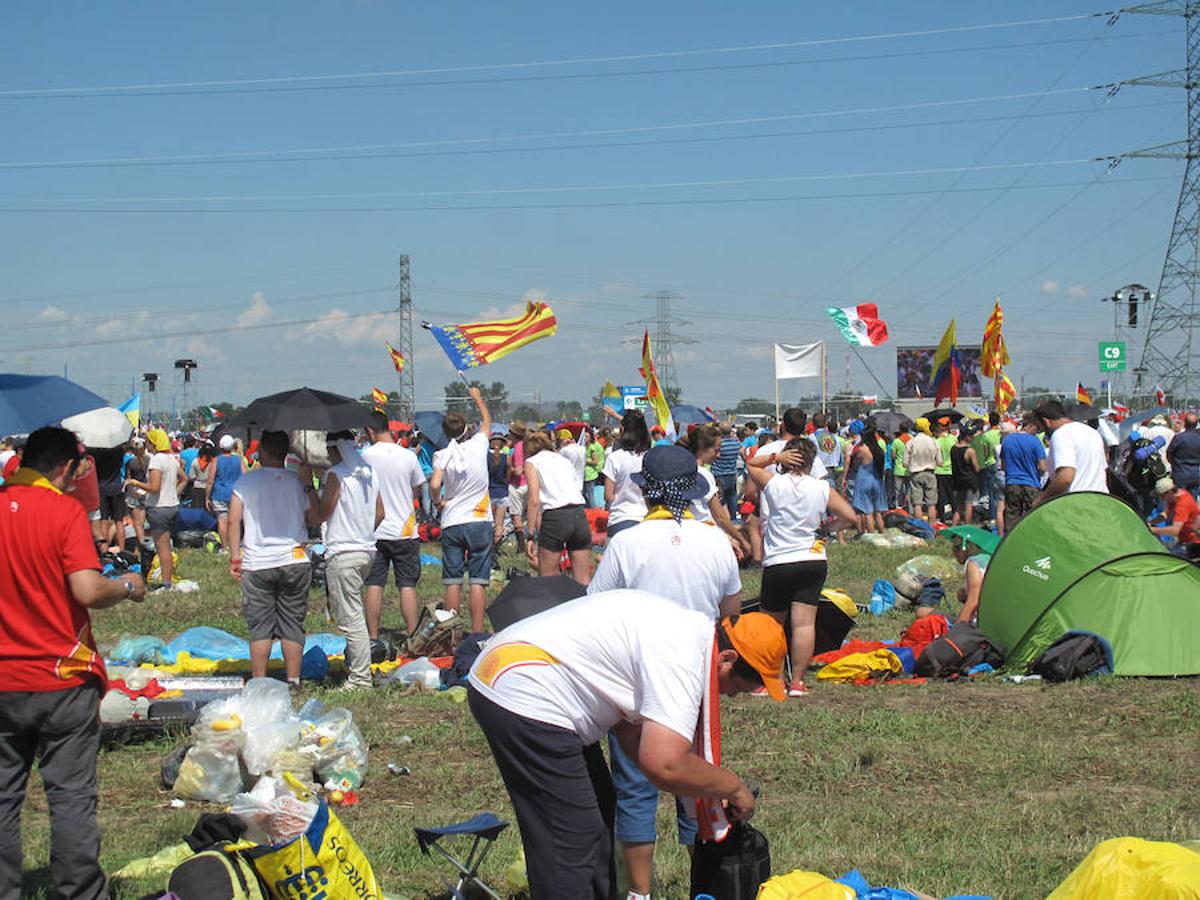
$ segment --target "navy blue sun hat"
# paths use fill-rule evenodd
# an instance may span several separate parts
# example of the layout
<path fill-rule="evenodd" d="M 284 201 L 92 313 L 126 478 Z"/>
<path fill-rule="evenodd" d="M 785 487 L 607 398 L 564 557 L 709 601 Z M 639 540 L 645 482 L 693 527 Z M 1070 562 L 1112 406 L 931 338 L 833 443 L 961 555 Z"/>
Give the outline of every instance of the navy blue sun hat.
<path fill-rule="evenodd" d="M 665 488 L 677 499 L 688 501 L 704 498 L 708 491 L 707 483 L 699 473 L 695 457 L 688 449 L 677 445 L 666 445 L 651 448 L 644 454 L 641 472 L 631 474 L 631 480 L 642 488 L 644 493 L 660 494 Z"/>

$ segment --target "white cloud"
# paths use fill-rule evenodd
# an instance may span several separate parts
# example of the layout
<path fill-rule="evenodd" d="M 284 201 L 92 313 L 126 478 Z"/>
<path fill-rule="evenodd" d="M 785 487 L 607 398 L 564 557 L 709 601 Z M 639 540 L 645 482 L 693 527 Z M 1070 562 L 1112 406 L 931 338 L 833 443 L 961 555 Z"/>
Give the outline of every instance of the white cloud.
<path fill-rule="evenodd" d="M 1040 289 L 1042 293 L 1050 295 L 1055 294 L 1059 291 L 1060 283 L 1058 280 L 1048 279 L 1042 282 Z"/>
<path fill-rule="evenodd" d="M 1075 299 L 1082 299 L 1088 297 L 1088 288 L 1083 285 L 1071 285 L 1066 292 L 1068 296 Z"/>
<path fill-rule="evenodd" d="M 52 305 L 48 305 L 37 316 L 38 320 L 48 322 L 63 322 L 69 320 L 70 316 L 62 309 Z"/>
<path fill-rule="evenodd" d="M 363 344 L 370 342 L 382 342 L 393 334 L 387 322 L 392 313 L 377 313 L 355 316 L 339 308 L 334 308 L 322 316 L 315 322 L 304 327 L 302 335 L 305 340 L 332 340 L 341 345 L 348 346 Z"/>
<path fill-rule="evenodd" d="M 245 327 L 262 324 L 272 316 L 272 310 L 263 293 L 255 292 L 252 296 L 250 305 L 247 309 L 238 315 L 237 322 L 238 327 Z"/>
<path fill-rule="evenodd" d="M 118 338 L 138 333 L 143 327 L 149 323 L 151 317 L 148 311 L 142 309 L 129 319 L 113 318 L 96 326 L 93 330 L 93 335 L 99 339 Z"/>

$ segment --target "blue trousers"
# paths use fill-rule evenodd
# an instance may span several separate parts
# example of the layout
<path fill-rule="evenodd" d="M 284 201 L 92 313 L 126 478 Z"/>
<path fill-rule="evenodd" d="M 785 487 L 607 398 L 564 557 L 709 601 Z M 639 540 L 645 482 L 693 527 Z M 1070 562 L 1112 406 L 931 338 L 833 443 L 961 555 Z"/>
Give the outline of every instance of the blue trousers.
<path fill-rule="evenodd" d="M 608 737 L 613 784 L 616 790 L 617 802 L 614 835 L 617 840 L 628 843 L 647 843 L 656 841 L 656 829 L 655 822 L 659 791 L 646 777 L 634 760 L 630 759 L 620 747 L 614 734 L 610 732 Z M 677 826 L 680 845 L 693 846 L 697 835 L 697 822 L 684 811 L 683 801 L 676 797 Z"/>

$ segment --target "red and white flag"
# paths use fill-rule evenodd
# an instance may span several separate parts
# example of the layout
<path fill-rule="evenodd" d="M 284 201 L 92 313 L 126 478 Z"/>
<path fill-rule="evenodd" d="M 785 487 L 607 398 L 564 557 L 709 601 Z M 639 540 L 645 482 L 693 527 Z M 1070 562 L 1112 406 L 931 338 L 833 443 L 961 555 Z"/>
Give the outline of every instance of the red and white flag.
<path fill-rule="evenodd" d="M 1155 394 L 1156 404 L 1159 406 L 1166 406 L 1166 393 L 1160 384 L 1156 388 Z"/>

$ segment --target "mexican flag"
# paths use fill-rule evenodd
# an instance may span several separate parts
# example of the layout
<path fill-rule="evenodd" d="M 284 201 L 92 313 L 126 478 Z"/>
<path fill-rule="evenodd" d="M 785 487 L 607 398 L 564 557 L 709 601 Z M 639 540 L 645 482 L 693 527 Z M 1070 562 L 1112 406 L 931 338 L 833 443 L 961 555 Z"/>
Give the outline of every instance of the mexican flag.
<path fill-rule="evenodd" d="M 877 307 L 873 302 L 845 308 L 827 308 L 828 313 L 847 342 L 854 346 L 877 346 L 885 342 L 888 338 L 887 324 L 878 317 Z"/>

